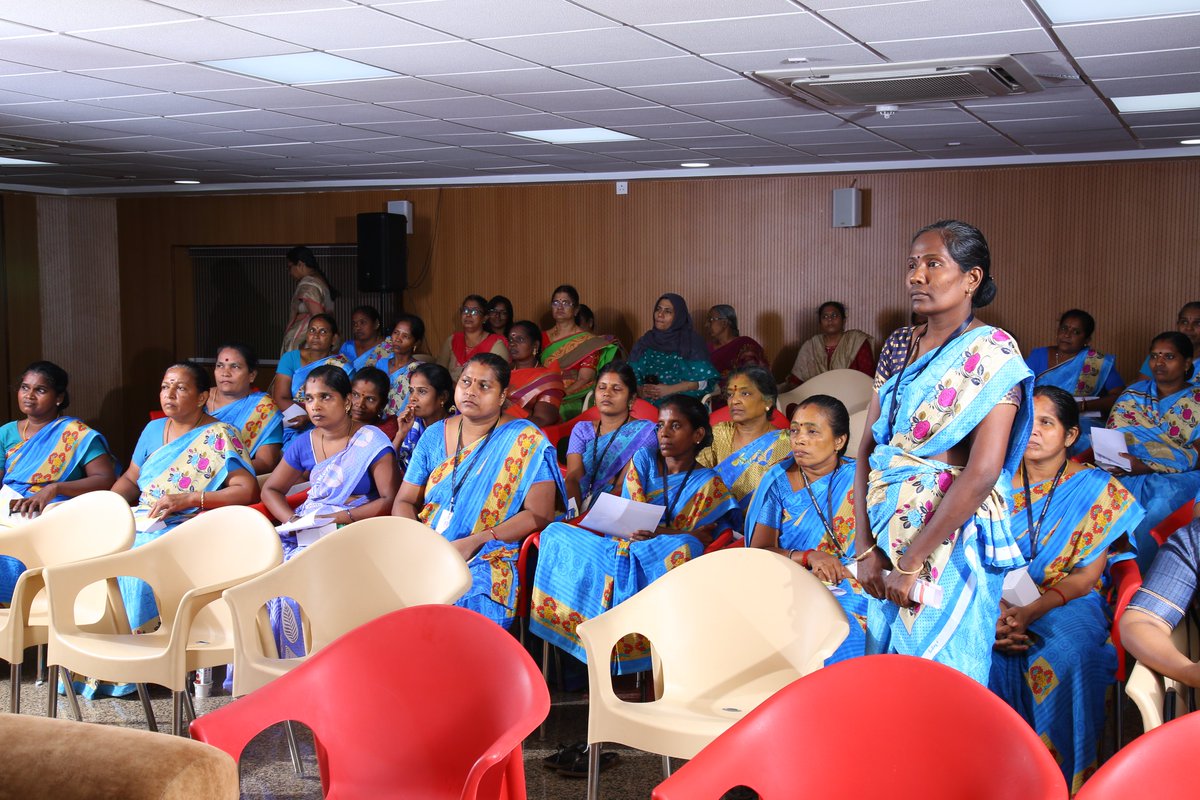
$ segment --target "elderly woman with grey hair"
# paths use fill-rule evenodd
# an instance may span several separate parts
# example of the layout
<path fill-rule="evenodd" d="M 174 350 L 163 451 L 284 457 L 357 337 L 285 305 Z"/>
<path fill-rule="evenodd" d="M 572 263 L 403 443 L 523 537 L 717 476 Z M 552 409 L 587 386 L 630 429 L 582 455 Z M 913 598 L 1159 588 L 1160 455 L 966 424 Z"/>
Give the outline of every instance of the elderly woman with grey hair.
<path fill-rule="evenodd" d="M 740 334 L 736 312 L 732 305 L 720 304 L 712 307 L 708 313 L 705 329 L 709 338 L 708 346 L 711 362 L 720 374 L 720 394 L 714 402 L 714 407 L 724 406 L 724 396 L 730 374 L 735 370 L 750 366 L 759 366 L 770 369 L 763 347 L 755 339 Z"/>

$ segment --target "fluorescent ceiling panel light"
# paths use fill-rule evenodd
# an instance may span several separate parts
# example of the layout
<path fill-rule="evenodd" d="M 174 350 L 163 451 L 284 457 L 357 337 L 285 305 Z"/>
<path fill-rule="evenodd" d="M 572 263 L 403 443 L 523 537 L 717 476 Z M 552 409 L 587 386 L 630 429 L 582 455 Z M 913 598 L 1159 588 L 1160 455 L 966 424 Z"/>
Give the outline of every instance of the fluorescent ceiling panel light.
<path fill-rule="evenodd" d="M 1120 97 L 1111 98 L 1120 113 L 1150 112 L 1174 110 L 1183 110 L 1200 108 L 1200 92 Z"/>
<path fill-rule="evenodd" d="M 1181 140 L 1180 144 L 1187 145 L 1200 145 L 1200 138 L 1194 138 L 1190 139 Z"/>
<path fill-rule="evenodd" d="M 313 83 L 396 77 L 397 73 L 322 52 L 301 53 L 247 58 L 227 59 L 199 62 L 214 68 L 289 85 Z"/>
<path fill-rule="evenodd" d="M 175 180 L 173 184 L 184 185 L 197 185 L 201 183 L 199 180 Z"/>
<path fill-rule="evenodd" d="M 1196 12 L 1200 11 L 1200 3 L 1195 0 L 1037 0 L 1040 6 L 1053 23 L 1058 24 L 1145 17 L 1173 14 Z"/>
<path fill-rule="evenodd" d="M 679 165 L 682 167 L 691 168 L 701 168 L 708 167 L 711 165 L 707 162 L 683 162 Z"/>
<path fill-rule="evenodd" d="M 5 157 L 0 157 L 0 165 L 21 166 L 48 166 L 55 165 L 50 162 L 46 162 Z"/>
<path fill-rule="evenodd" d="M 637 137 L 603 128 L 592 127 L 588 128 L 554 129 L 519 131 L 508 132 L 513 135 L 544 142 L 559 144 L 569 144 L 636 140 L 640 137 Z"/>

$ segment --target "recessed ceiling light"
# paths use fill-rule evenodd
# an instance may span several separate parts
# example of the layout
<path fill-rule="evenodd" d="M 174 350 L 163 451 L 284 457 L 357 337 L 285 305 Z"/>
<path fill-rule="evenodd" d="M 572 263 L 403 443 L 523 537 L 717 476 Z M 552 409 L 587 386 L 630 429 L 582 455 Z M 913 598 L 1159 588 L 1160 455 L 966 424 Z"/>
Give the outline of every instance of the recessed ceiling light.
<path fill-rule="evenodd" d="M 1180 144 L 1187 145 L 1200 145 L 1200 138 L 1194 138 L 1190 139 L 1181 140 Z"/>
<path fill-rule="evenodd" d="M 1038 3 L 1052 22 L 1057 24 L 1151 16 L 1200 11 L 1200 4 L 1194 0 L 1138 0 L 1134 3 L 1127 0 L 1038 0 Z"/>
<path fill-rule="evenodd" d="M 50 162 L 45 162 L 33 160 L 27 160 L 5 157 L 0 157 L 0 165 L 23 166 L 45 166 L 54 165 Z"/>
<path fill-rule="evenodd" d="M 199 180 L 184 179 L 182 180 L 175 180 L 174 183 L 180 185 L 197 185 L 201 183 Z"/>
<path fill-rule="evenodd" d="M 1117 97 L 1111 98 L 1120 113 L 1149 112 L 1200 108 L 1200 92 L 1191 92 L 1154 95 Z"/>
<path fill-rule="evenodd" d="M 954 147 L 961 146 L 961 142 L 960 142 L 954 141 L 956 142 L 947 142 L 946 145 L 948 147 Z"/>
<path fill-rule="evenodd" d="M 557 144 L 568 144 L 636 140 L 640 138 L 623 133 L 596 127 L 585 128 L 532 130 L 524 131 L 511 131 L 511 135 Z"/>
<path fill-rule="evenodd" d="M 301 84 L 395 77 L 396 73 L 322 52 L 308 52 L 303 53 L 247 58 L 227 59 L 199 62 L 211 67 L 248 76 L 261 78 L 285 84 Z"/>
<path fill-rule="evenodd" d="M 701 168 L 708 167 L 711 165 L 707 162 L 683 162 L 679 165 L 682 167 L 689 168 Z"/>

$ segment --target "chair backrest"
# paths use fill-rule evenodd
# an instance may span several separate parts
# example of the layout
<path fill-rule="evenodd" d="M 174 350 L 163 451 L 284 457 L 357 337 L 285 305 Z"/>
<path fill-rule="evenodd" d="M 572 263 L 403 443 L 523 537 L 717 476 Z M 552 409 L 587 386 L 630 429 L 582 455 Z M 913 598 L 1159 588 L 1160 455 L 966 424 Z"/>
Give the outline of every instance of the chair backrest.
<path fill-rule="evenodd" d="M 475 612 L 451 606 L 427 605 L 398 610 L 369 622 L 331 643 L 288 674 L 238 701 L 206 714 L 191 724 L 192 737 L 221 748 L 237 759 L 246 743 L 265 727 L 288 718 L 310 726 L 325 752 L 328 796 L 389 797 L 475 797 L 471 787 L 500 781 L 496 769 L 547 716 L 550 698 L 539 669 L 513 636 Z M 371 691 L 363 684 L 364 666 L 387 682 L 382 691 Z"/>
<path fill-rule="evenodd" d="M 1130 558 L 1116 562 L 1109 570 L 1113 581 L 1113 599 L 1116 601 L 1111 603 L 1114 609 L 1111 631 L 1111 637 L 1116 650 L 1117 664 L 1115 675 L 1117 681 L 1125 681 L 1128 674 L 1127 655 L 1122 643 L 1119 625 L 1120 620 L 1127 606 L 1142 583 L 1141 572 L 1135 559 Z"/>
<path fill-rule="evenodd" d="M 829 590 L 807 570 L 771 551 L 745 547 L 718 551 L 690 561 L 674 569 L 616 607 L 580 625 L 577 630 L 591 657 L 607 661 L 612 645 L 628 634 L 638 632 L 650 640 L 657 671 L 662 670 L 662 698 L 677 692 L 681 697 L 726 693 L 736 687 L 748 696 L 758 693 L 765 696 L 796 678 L 819 668 L 848 635 L 847 617 Z"/>
<path fill-rule="evenodd" d="M 306 647 L 310 653 L 323 647 L 354 628 L 391 611 L 422 604 L 450 604 L 463 595 L 471 584 L 471 574 L 461 554 L 442 536 L 418 521 L 389 516 L 361 520 L 326 536 L 277 567 L 223 593 L 235 617 L 236 652 L 274 660 L 276 656 L 263 604 L 276 597 L 287 596 L 297 601 L 303 611 Z M 242 671 L 235 668 L 235 679 Z"/>
<path fill-rule="evenodd" d="M 872 378 L 859 371 L 850 369 L 828 370 L 810 379 L 791 391 L 780 395 L 777 401 L 777 408 L 786 415 L 789 407 L 812 395 L 821 394 L 830 395 L 842 401 L 850 415 L 868 406 L 874 389 Z"/>
<path fill-rule="evenodd" d="M 1173 512 L 1150 531 L 1151 535 L 1160 546 L 1164 544 L 1169 537 L 1179 529 L 1188 525 L 1193 517 L 1195 500 L 1189 500 Z"/>
<path fill-rule="evenodd" d="M 797 781 L 802 781 L 805 797 L 919 797 L 928 800 L 948 800 L 969 797 L 973 800 L 1065 800 L 1068 794 L 1060 769 L 1041 740 L 1016 712 L 981 684 L 942 664 L 909 656 L 885 655 L 861 657 L 840 662 L 792 682 L 727 730 L 652 792 L 655 800 L 714 798 L 736 785 L 752 787 L 763 800 L 780 800 L 796 797 Z M 862 751 L 851 746 L 862 738 L 864 720 L 877 720 L 875 735 L 895 743 L 898 756 L 864 760 Z M 798 778 L 796 758 L 808 766 Z"/>
<path fill-rule="evenodd" d="M 1197 796 L 1197 782 L 1194 770 L 1188 766 L 1196 755 L 1200 741 L 1200 714 L 1192 713 L 1167 723 L 1144 734 L 1127 745 L 1101 766 L 1084 784 L 1076 796 L 1077 800 L 1102 800 L 1149 795 L 1158 800 L 1191 800 Z"/>
<path fill-rule="evenodd" d="M 51 507 L 44 513 L 23 525 L 0 532 L 0 554 L 11 556 L 23 562 L 27 569 L 77 561 L 127 550 L 132 546 L 135 533 L 132 511 L 125 499 L 110 491 L 98 491 L 82 495 Z"/>
<path fill-rule="evenodd" d="M 789 421 L 778 408 L 774 408 L 770 415 L 770 421 L 773 426 L 779 429 L 787 429 L 789 426 Z M 730 414 L 728 406 L 723 406 L 710 413 L 710 424 L 714 425 L 720 422 L 724 422 L 730 420 Z"/>
<path fill-rule="evenodd" d="M 851 414 L 849 420 L 849 440 L 847 446 L 847 455 L 853 458 L 857 456 L 859 446 L 865 433 L 868 414 L 868 409 L 864 408 Z"/>
<path fill-rule="evenodd" d="M 1140 713 L 1144 731 L 1150 731 L 1162 725 L 1168 718 L 1196 711 L 1195 690 L 1174 680 L 1160 675 L 1141 663 L 1136 663 L 1130 671 L 1125 693 L 1134 701 Z M 1172 632 L 1171 637 L 1177 649 L 1193 661 L 1200 661 L 1200 629 L 1189 613 Z M 1169 696 L 1174 704 L 1173 715 L 1166 708 Z"/>

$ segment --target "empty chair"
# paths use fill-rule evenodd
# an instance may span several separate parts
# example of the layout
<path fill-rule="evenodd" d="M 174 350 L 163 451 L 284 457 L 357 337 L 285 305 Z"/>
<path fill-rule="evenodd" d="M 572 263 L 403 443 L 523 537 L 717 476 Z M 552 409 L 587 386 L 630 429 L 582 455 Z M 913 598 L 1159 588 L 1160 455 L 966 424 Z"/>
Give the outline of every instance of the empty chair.
<path fill-rule="evenodd" d="M 393 517 L 379 517 L 358 521 L 322 538 L 285 563 L 223 593 L 234 618 L 234 695 L 244 695 L 266 684 L 302 663 L 314 652 L 345 633 L 383 614 L 410 606 L 434 603 L 452 604 L 470 587 L 471 577 L 463 557 L 444 537 L 417 521 Z M 265 606 L 270 599 L 287 596 L 297 601 L 303 612 L 303 627 L 307 656 L 280 660 Z"/>
<path fill-rule="evenodd" d="M 1065 800 L 1068 794 L 1061 772 L 1042 741 L 1016 712 L 981 684 L 942 664 L 909 656 L 879 654 L 837 663 L 792 683 L 753 710 L 653 791 L 654 800 L 715 800 L 733 786 L 750 786 L 764 800 L 786 800 L 800 796 L 817 798 L 908 797 L 930 800 Z"/>
<path fill-rule="evenodd" d="M 1086 781 L 1076 796 L 1077 800 L 1107 800 L 1148 795 L 1158 800 L 1192 800 L 1197 794 L 1195 770 L 1188 765 L 1200 749 L 1200 714 L 1192 713 L 1166 723 L 1137 738 L 1110 759 Z"/>
<path fill-rule="evenodd" d="M 669 757 L 690 758 L 766 698 L 799 677 L 818 670 L 849 633 L 846 614 L 828 589 L 801 566 L 772 552 L 748 547 L 714 552 L 678 566 L 628 600 L 576 628 L 587 654 L 590 691 L 588 730 L 589 754 L 589 798 L 598 797 L 598 768 L 602 742 L 615 742 Z M 638 632 L 650 641 L 658 697 L 652 703 L 625 703 L 614 693 L 609 667 L 612 649 L 624 636 Z M 773 756 L 790 762 L 777 751 Z"/>
<path fill-rule="evenodd" d="M 399 610 L 369 622 L 324 647 L 296 669 L 252 693 L 191 723 L 192 736 L 238 758 L 247 743 L 266 726 L 292 719 L 310 727 L 322 751 L 322 786 L 329 797 L 410 798 L 525 798 L 521 742 L 548 714 L 550 697 L 537 667 L 513 636 L 475 612 L 453 606 L 427 605 Z M 390 678 L 386 691 L 372 691 L 363 681 L 383 669 Z"/>
<path fill-rule="evenodd" d="M 134 523 L 131 508 L 122 497 L 110 491 L 98 491 L 79 496 L 54 507 L 33 520 L 18 527 L 0 531 L 0 554 L 18 559 L 26 567 L 15 584 L 10 608 L 0 609 L 0 657 L 10 663 L 10 712 L 19 713 L 22 664 L 26 648 L 47 643 L 48 621 L 42 568 L 78 561 L 128 550 L 134 541 Z M 86 587 L 76 602 L 75 614 L 81 625 L 117 630 L 116 611 L 109 605 L 103 584 Z"/>
<path fill-rule="evenodd" d="M 181 731 L 181 705 L 188 671 L 228 663 L 233 657 L 232 623 L 226 604 L 216 602 L 224 590 L 262 573 L 283 561 L 279 535 L 262 515 L 246 507 L 230 506 L 202 513 L 139 548 L 79 563 L 49 567 L 44 572 L 50 607 L 48 658 L 50 687 L 56 685 L 58 666 L 103 680 L 159 684 L 173 690 L 173 721 L 177 732 Z M 75 600 L 83 588 L 98 581 L 107 581 L 114 607 L 121 602 L 116 577 L 125 575 L 145 581 L 153 589 L 162 623 L 156 631 L 142 634 L 98 632 L 82 629 L 73 612 Z M 50 691 L 48 714 L 57 715 L 56 694 Z"/>
<path fill-rule="evenodd" d="M 851 415 L 866 408 L 869 404 L 874 389 L 872 379 L 863 373 L 852 369 L 829 370 L 814 377 L 792 390 L 777 397 L 777 409 L 789 417 L 789 407 L 812 395 L 821 394 L 831 395 L 842 401 Z"/>

